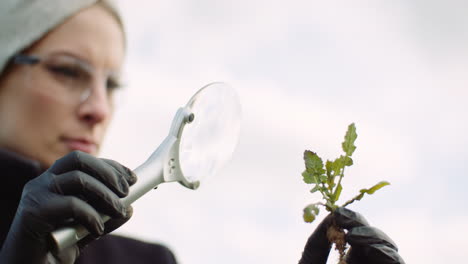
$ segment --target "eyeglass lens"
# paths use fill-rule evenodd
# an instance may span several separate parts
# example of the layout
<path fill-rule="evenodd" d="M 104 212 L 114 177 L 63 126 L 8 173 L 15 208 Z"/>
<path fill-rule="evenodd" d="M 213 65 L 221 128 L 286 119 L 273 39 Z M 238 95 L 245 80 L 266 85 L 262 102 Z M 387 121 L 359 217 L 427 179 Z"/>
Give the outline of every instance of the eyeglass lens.
<path fill-rule="evenodd" d="M 46 72 L 54 79 L 67 89 L 66 91 L 68 95 L 81 103 L 85 101 L 92 93 L 93 81 L 96 74 L 94 68 L 86 62 L 72 56 L 66 55 L 57 55 L 51 56 L 45 58 L 42 64 Z M 121 86 L 113 74 L 109 74 L 105 80 L 106 92 L 108 99 L 112 102 L 114 91 Z"/>

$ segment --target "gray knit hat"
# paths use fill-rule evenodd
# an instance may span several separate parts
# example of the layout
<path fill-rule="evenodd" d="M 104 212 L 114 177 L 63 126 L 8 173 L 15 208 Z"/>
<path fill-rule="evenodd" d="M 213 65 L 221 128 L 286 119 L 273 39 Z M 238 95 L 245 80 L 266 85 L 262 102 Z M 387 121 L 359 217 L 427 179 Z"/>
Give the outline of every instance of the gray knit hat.
<path fill-rule="evenodd" d="M 75 13 L 100 1 L 104 2 L 113 12 L 118 21 L 122 25 L 120 14 L 113 1 L 109 0 L 0 0 L 0 75 L 1 75 L 9 59 L 18 52 L 29 46 Z"/>

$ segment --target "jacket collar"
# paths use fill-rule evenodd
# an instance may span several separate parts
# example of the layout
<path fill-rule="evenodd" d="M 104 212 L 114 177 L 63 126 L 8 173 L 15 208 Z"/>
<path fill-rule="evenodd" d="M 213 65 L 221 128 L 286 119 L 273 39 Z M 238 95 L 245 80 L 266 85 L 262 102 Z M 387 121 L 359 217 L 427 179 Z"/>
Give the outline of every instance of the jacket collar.
<path fill-rule="evenodd" d="M 23 188 L 26 183 L 40 174 L 43 170 L 38 162 L 33 160 L 28 159 L 16 153 L 0 148 L 0 177 L 2 184 L 2 192 L 0 192 L 0 196 L 1 200 L 9 200 L 19 198 L 21 194 Z"/>
<path fill-rule="evenodd" d="M 40 166 L 39 162 L 24 158 L 16 153 L 0 148 L 0 180 L 2 189 L 0 192 L 0 208 L 2 208 L 2 214 L 0 218 L 0 248 L 1 248 L 6 237 L 19 203 L 24 186 L 27 182 L 40 174 L 44 171 Z"/>

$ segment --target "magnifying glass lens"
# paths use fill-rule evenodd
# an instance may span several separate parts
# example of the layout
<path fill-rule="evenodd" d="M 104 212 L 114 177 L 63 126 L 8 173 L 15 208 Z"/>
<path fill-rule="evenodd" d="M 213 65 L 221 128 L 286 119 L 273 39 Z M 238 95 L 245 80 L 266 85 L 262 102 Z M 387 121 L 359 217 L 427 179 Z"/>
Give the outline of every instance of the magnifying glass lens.
<path fill-rule="evenodd" d="M 185 125 L 179 149 L 179 156 L 182 173 L 189 182 L 195 182 L 200 181 L 204 178 L 217 173 L 231 157 L 234 150 L 237 144 L 240 131 L 241 109 L 238 96 L 234 89 L 224 83 L 213 83 L 206 86 L 194 95 L 187 105 L 194 115 L 194 121 Z"/>

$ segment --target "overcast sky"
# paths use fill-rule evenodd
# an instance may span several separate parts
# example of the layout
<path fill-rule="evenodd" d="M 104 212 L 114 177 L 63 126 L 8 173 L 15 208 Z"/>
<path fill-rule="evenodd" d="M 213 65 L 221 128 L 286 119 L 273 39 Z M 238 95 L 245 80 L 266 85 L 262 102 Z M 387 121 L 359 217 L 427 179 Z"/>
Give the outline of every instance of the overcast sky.
<path fill-rule="evenodd" d="M 307 224 L 302 221 L 302 207 L 321 198 L 308 192 L 311 187 L 302 182 L 303 150 L 314 150 L 326 160 L 340 156 L 340 145 L 347 127 L 352 121 L 356 124 L 358 136 L 353 166 L 346 171 L 342 199 L 347 200 L 363 188 L 385 179 L 393 184 L 349 207 L 365 215 L 371 224 L 385 231 L 398 245 L 406 263 L 455 263 L 468 258 L 466 243 L 468 215 L 466 186 L 468 182 L 468 88 L 468 1 L 398 0 L 394 1 L 236 0 L 142 0 L 121 2 L 127 24 L 128 42 L 127 74 L 128 92 L 126 101 L 118 111 L 102 154 L 135 168 L 145 160 L 166 136 L 175 112 L 202 86 L 213 81 L 226 81 L 239 92 L 243 113 L 240 142 L 231 162 L 220 174 L 210 179 L 195 192 L 174 183 L 164 185 L 136 203 L 134 218 L 118 233 L 149 241 L 163 243 L 173 250 L 181 264 L 230 263 L 297 263 L 307 239 L 318 223 Z"/>

